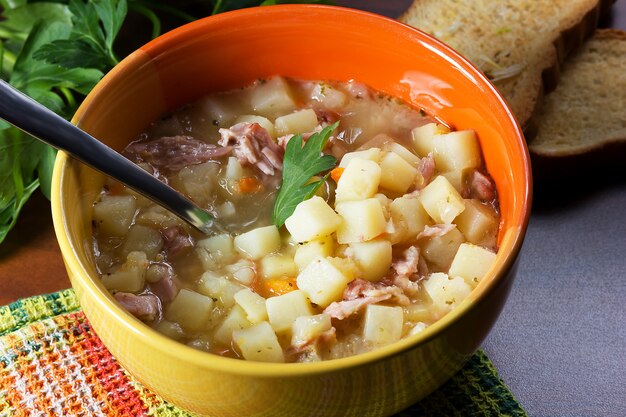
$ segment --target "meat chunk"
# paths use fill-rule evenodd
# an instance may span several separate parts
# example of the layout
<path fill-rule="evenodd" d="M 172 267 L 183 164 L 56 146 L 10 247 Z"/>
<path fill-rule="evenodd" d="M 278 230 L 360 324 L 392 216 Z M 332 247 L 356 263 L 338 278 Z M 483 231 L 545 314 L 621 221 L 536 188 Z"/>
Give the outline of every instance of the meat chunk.
<path fill-rule="evenodd" d="M 490 178 L 484 174 L 477 170 L 475 170 L 472 174 L 470 182 L 470 187 L 471 197 L 479 199 L 485 201 L 489 201 L 494 199 L 496 195 L 495 187 Z"/>
<path fill-rule="evenodd" d="M 326 109 L 314 109 L 318 120 L 319 124 L 325 127 L 334 123 L 340 119 L 340 115 L 336 112 Z"/>
<path fill-rule="evenodd" d="M 418 180 L 416 180 L 416 184 L 418 189 L 422 189 L 428 185 L 431 181 L 435 173 L 435 162 L 432 153 L 430 153 L 421 159 L 418 166 L 418 171 L 420 175 L 418 175 Z"/>
<path fill-rule="evenodd" d="M 149 294 L 143 294 L 139 295 L 123 292 L 118 292 L 114 294 L 114 298 L 129 312 L 139 319 L 146 322 L 153 321 L 160 313 L 160 304 L 159 300 L 155 295 Z"/>
<path fill-rule="evenodd" d="M 221 137 L 218 144 L 227 148 L 232 146 L 234 154 L 241 164 L 256 166 L 262 173 L 273 176 L 275 172 L 282 170 L 282 163 L 284 152 L 282 148 L 274 141 L 266 130 L 257 123 L 242 122 L 235 125 L 227 129 L 219 129 Z"/>
<path fill-rule="evenodd" d="M 408 305 L 410 301 L 399 287 L 392 285 L 386 285 L 383 283 L 374 283 L 360 279 L 356 279 L 349 283 L 348 286 L 344 292 L 342 301 L 331 303 L 323 312 L 336 319 L 342 320 L 352 315 L 357 313 L 368 304 L 374 304 L 383 301 L 394 299 L 397 304 L 402 305 Z"/>
<path fill-rule="evenodd" d="M 187 233 L 183 227 L 178 225 L 176 226 L 170 226 L 160 231 L 164 241 L 164 248 L 168 256 L 176 256 L 185 250 L 193 247 L 194 243 L 193 238 Z"/>
<path fill-rule="evenodd" d="M 162 301 L 166 303 L 174 299 L 178 293 L 179 287 L 178 281 L 175 274 L 169 274 L 162 277 L 162 279 L 157 282 L 150 285 L 151 289 Z"/>
<path fill-rule="evenodd" d="M 204 142 L 189 136 L 178 135 L 171 137 L 163 137 L 158 139 L 145 142 L 137 142 L 133 143 L 126 148 L 124 152 L 125 156 L 137 163 L 142 162 L 146 162 L 158 170 L 163 170 L 174 172 L 181 170 L 185 166 L 198 164 L 227 155 L 231 152 L 231 147 L 220 147 L 210 144 Z"/>

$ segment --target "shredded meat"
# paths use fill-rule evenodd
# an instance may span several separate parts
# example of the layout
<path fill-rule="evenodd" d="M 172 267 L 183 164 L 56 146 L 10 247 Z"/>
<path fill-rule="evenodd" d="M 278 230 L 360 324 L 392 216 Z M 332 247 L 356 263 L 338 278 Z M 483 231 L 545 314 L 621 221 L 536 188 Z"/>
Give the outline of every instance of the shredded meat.
<path fill-rule="evenodd" d="M 165 275 L 162 279 L 157 282 L 150 285 L 151 290 L 164 302 L 168 302 L 173 300 L 178 293 L 178 281 L 175 274 L 171 274 Z"/>
<path fill-rule="evenodd" d="M 262 172 L 267 175 L 274 175 L 276 170 L 282 170 L 283 150 L 280 146 L 276 144 L 267 131 L 257 123 L 249 123 L 245 122 L 236 124 L 228 129 L 218 129 L 221 136 L 218 144 L 224 147 L 232 147 L 235 157 L 243 164 L 255 166 Z"/>
<path fill-rule="evenodd" d="M 452 230 L 456 228 L 456 224 L 436 224 L 432 226 L 425 226 L 423 231 L 417 235 L 417 239 L 425 238 L 430 237 L 439 237 L 443 236 L 448 233 Z"/>
<path fill-rule="evenodd" d="M 193 247 L 194 243 L 193 238 L 180 226 L 171 226 L 161 230 L 161 234 L 163 238 L 165 251 L 170 256 L 175 256 L 177 255 L 186 249 Z"/>
<path fill-rule="evenodd" d="M 340 119 L 340 115 L 333 111 L 326 109 L 314 109 L 318 120 L 318 124 L 325 126 L 330 125 L 334 123 Z"/>
<path fill-rule="evenodd" d="M 228 154 L 232 151 L 230 147 L 220 147 L 210 144 L 204 142 L 189 136 L 177 135 L 179 136 L 165 137 L 145 142 L 135 142 L 128 146 L 124 151 L 124 155 L 135 162 L 146 162 L 158 169 L 173 172 L 179 171 L 186 166 L 202 163 Z"/>
<path fill-rule="evenodd" d="M 403 252 L 403 259 L 397 259 L 392 262 L 392 268 L 396 274 L 409 276 L 414 274 L 418 271 L 419 261 L 419 249 L 415 246 L 411 246 Z"/>
<path fill-rule="evenodd" d="M 292 134 L 288 134 L 283 136 L 282 136 L 277 139 L 278 144 L 282 149 L 286 149 L 287 143 L 296 135 Z M 307 142 L 308 140 L 313 134 L 321 132 L 323 128 L 319 124 L 314 130 L 310 132 L 301 133 L 303 144 Z M 329 147 L 334 141 L 334 137 L 330 136 L 325 146 L 325 149 Z"/>
<path fill-rule="evenodd" d="M 428 268 L 425 260 L 421 258 L 419 248 L 415 246 L 411 246 L 402 253 L 402 258 L 392 261 L 392 272 L 391 276 L 385 279 L 384 283 L 401 288 L 406 294 L 413 295 L 417 293 L 419 289 L 418 280 L 427 275 L 428 275 Z"/>
<path fill-rule="evenodd" d="M 382 283 L 374 283 L 361 279 L 357 279 L 350 282 L 344 292 L 342 301 L 331 303 L 323 312 L 336 319 L 342 320 L 359 311 L 368 304 L 373 304 L 394 298 L 399 305 L 408 305 L 410 301 L 399 287 L 392 285 L 386 285 Z"/>
<path fill-rule="evenodd" d="M 418 167 L 418 171 L 421 176 L 421 183 L 417 184 L 419 189 L 426 187 L 431 181 L 435 173 L 435 164 L 434 159 L 432 153 L 429 153 L 427 156 L 422 158 L 419 163 Z"/>
<path fill-rule="evenodd" d="M 291 345 L 289 350 L 291 354 L 300 354 L 304 352 L 311 347 L 318 343 L 334 343 L 336 340 L 336 330 L 333 326 L 330 329 L 314 337 L 312 337 L 306 340 L 299 341 Z"/>
<path fill-rule="evenodd" d="M 151 294 L 145 294 L 139 295 L 123 292 L 116 292 L 114 297 L 125 309 L 136 317 L 143 321 L 153 321 L 159 313 L 160 307 L 159 299 L 155 296 Z"/>
<path fill-rule="evenodd" d="M 495 187 L 490 178 L 479 171 L 475 170 L 472 174 L 470 182 L 470 186 L 471 196 L 479 199 L 485 201 L 493 200 L 495 197 Z"/>

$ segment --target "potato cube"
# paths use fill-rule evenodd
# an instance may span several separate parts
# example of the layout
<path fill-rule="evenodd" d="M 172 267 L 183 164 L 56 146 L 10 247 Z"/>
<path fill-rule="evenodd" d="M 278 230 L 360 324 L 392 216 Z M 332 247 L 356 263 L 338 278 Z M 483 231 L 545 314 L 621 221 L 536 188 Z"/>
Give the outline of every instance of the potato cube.
<path fill-rule="evenodd" d="M 430 223 L 430 219 L 427 213 L 423 207 L 419 199 L 407 196 L 405 196 L 394 199 L 390 206 L 391 217 L 397 230 L 391 237 L 392 243 L 408 243 L 414 241 L 417 235 L 424 230 L 424 227 Z"/>
<path fill-rule="evenodd" d="M 353 158 L 345 169 L 337 183 L 336 198 L 337 202 L 345 201 L 362 200 L 374 196 L 378 190 L 378 187 L 381 180 L 381 167 L 375 162 L 369 160 L 357 158 Z"/>
<path fill-rule="evenodd" d="M 221 303 L 224 307 L 229 308 L 235 304 L 234 295 L 244 288 L 240 283 L 234 282 L 222 275 L 212 271 L 208 271 L 203 273 L 198 283 L 197 290 L 200 293 L 209 297 Z"/>
<path fill-rule="evenodd" d="M 428 123 L 428 124 L 414 128 L 411 133 L 412 137 L 413 146 L 418 155 L 423 157 L 426 156 L 433 151 L 433 138 L 437 135 L 451 132 L 445 125 L 437 123 Z"/>
<path fill-rule="evenodd" d="M 230 235 L 225 233 L 223 234 L 217 235 L 204 239 L 198 241 L 196 245 L 197 248 L 201 248 L 208 252 L 208 253 L 214 261 L 220 264 L 225 264 L 234 261 L 236 254 L 234 246 L 234 238 Z"/>
<path fill-rule="evenodd" d="M 441 171 L 457 171 L 472 168 L 476 168 L 480 166 L 482 162 L 480 146 L 474 130 L 463 130 L 437 135 L 433 139 L 433 154 L 437 168 Z"/>
<path fill-rule="evenodd" d="M 352 280 L 352 276 L 345 273 L 336 265 L 332 262 L 330 258 L 317 257 L 298 275 L 297 280 L 298 288 L 306 294 L 312 302 L 323 308 L 327 307 L 331 302 L 341 300 L 343 293 L 348 283 Z"/>
<path fill-rule="evenodd" d="M 319 315 L 297 317 L 293 324 L 291 344 L 293 346 L 302 346 L 317 338 L 325 332 L 332 328 L 331 319 L 329 315 L 325 314 L 317 314 Z"/>
<path fill-rule="evenodd" d="M 267 320 L 268 318 L 265 302 L 265 298 L 247 288 L 245 288 L 235 294 L 234 298 L 236 302 L 245 312 L 249 321 L 254 324 Z"/>
<path fill-rule="evenodd" d="M 154 228 L 136 224 L 130 227 L 124 241 L 120 255 L 125 258 L 131 251 L 141 251 L 145 253 L 148 259 L 154 259 L 156 255 L 160 252 L 163 247 L 163 240 L 160 232 Z"/>
<path fill-rule="evenodd" d="M 136 199 L 129 195 L 113 196 L 103 195 L 101 200 L 95 203 L 93 207 L 93 218 L 99 233 L 109 236 L 123 236 L 128 230 L 134 218 L 136 209 Z"/>
<path fill-rule="evenodd" d="M 367 242 L 355 243 L 349 245 L 352 250 L 352 257 L 359 268 L 364 279 L 371 281 L 378 281 L 384 277 L 388 272 L 392 262 L 392 245 L 388 240 L 380 239 L 375 239 Z"/>
<path fill-rule="evenodd" d="M 471 293 L 471 287 L 460 277 L 451 278 L 445 273 L 438 272 L 430 274 L 428 278 L 423 281 L 423 285 L 431 299 L 433 307 L 441 313 L 445 313 L 451 310 L 464 300 Z"/>
<path fill-rule="evenodd" d="M 425 260 L 429 262 L 431 266 L 434 270 L 447 272 L 456 254 L 459 247 L 465 240 L 462 234 L 457 228 L 453 228 L 448 232 L 442 235 L 429 237 L 420 241 L 421 254 Z"/>
<path fill-rule="evenodd" d="M 295 242 L 304 242 L 323 237 L 332 234 L 340 225 L 341 219 L 333 209 L 328 205 L 324 199 L 318 196 L 314 196 L 309 199 L 301 202 L 297 205 L 293 213 L 285 222 L 285 226 Z"/>
<path fill-rule="evenodd" d="M 479 200 L 473 199 L 464 199 L 465 209 L 454 221 L 458 228 L 469 242 L 473 244 L 493 249 L 495 248 L 499 223 L 497 215 L 492 207 L 481 203 Z"/>
<path fill-rule="evenodd" d="M 219 343 L 226 346 L 230 346 L 232 339 L 233 331 L 244 329 L 253 325 L 250 323 L 244 310 L 239 305 L 235 305 L 217 328 L 213 335 L 215 340 Z"/>
<path fill-rule="evenodd" d="M 259 85 L 251 91 L 251 104 L 254 111 L 268 117 L 275 117 L 282 114 L 288 113 L 296 109 L 296 104 L 292 96 L 291 88 L 283 78 L 279 77 L 273 77 Z"/>
<path fill-rule="evenodd" d="M 239 235 L 234 238 L 234 246 L 237 251 L 251 259 L 257 260 L 267 255 L 280 249 L 281 245 L 281 241 L 279 232 L 275 225 L 271 225 L 269 226 L 257 228 Z"/>
<path fill-rule="evenodd" d="M 412 303 L 404 307 L 404 319 L 411 322 L 415 323 L 420 322 L 432 323 L 437 317 L 433 317 L 433 312 L 429 304 L 423 303 Z"/>
<path fill-rule="evenodd" d="M 358 242 L 362 242 L 370 240 L 384 233 L 386 228 L 386 220 L 380 202 L 375 198 L 371 198 L 366 200 L 354 201 L 347 201 L 336 204 L 336 212 L 344 219 L 337 230 L 337 240 L 339 244 Z"/>
<path fill-rule="evenodd" d="M 461 196 L 444 176 L 438 176 L 420 192 L 419 197 L 421 203 L 428 214 L 432 218 L 438 223 L 443 223 L 450 224 L 464 209 L 464 202 Z"/>
<path fill-rule="evenodd" d="M 299 272 L 306 268 L 313 259 L 319 256 L 324 257 L 332 256 L 335 249 L 335 240 L 330 236 L 326 236 L 321 238 L 310 241 L 297 247 L 294 258 L 294 262 L 296 263 Z"/>
<path fill-rule="evenodd" d="M 208 324 L 213 306 L 213 300 L 196 292 L 185 289 L 181 289 L 170 305 L 166 313 L 167 320 L 179 323 L 185 329 L 191 331 L 195 331 L 200 329 Z"/>
<path fill-rule="evenodd" d="M 172 339 L 177 340 L 181 340 L 184 336 L 184 332 L 182 328 L 178 323 L 174 323 L 166 320 L 162 320 L 154 327 L 158 332 L 163 334 Z"/>
<path fill-rule="evenodd" d="M 127 255 L 125 263 L 120 266 L 115 272 L 104 274 L 101 279 L 104 286 L 109 290 L 113 290 L 127 292 L 136 293 L 143 289 L 145 282 L 145 273 L 149 264 L 148 260 L 144 252 L 138 251 L 133 251 Z"/>
<path fill-rule="evenodd" d="M 385 150 L 392 152 L 400 156 L 407 162 L 412 166 L 416 168 L 420 165 L 420 158 L 416 155 L 410 150 L 400 144 L 396 142 L 392 142 L 385 145 Z"/>
<path fill-rule="evenodd" d="M 380 164 L 381 175 L 380 180 L 380 187 L 381 187 L 393 192 L 402 194 L 406 192 L 413 183 L 418 173 L 417 169 L 400 156 L 394 152 L 387 152 L 382 158 Z"/>
<path fill-rule="evenodd" d="M 207 205 L 213 198 L 215 186 L 215 179 L 219 172 L 219 164 L 213 161 L 209 161 L 199 164 L 187 166 L 179 171 L 173 183 L 176 188 L 182 188 L 183 192 L 191 198 L 192 200 L 201 205 Z"/>
<path fill-rule="evenodd" d="M 243 115 L 238 117 L 235 121 L 235 123 L 257 123 L 263 128 L 275 139 L 276 135 L 274 124 L 270 120 L 265 117 L 256 115 Z"/>
<path fill-rule="evenodd" d="M 315 100 L 321 103 L 325 108 L 333 110 L 340 109 L 346 105 L 348 101 L 348 97 L 342 92 L 325 83 L 316 84 L 311 93 L 311 99 Z"/>
<path fill-rule="evenodd" d="M 232 336 L 233 341 L 238 348 L 245 360 L 265 362 L 284 362 L 284 355 L 275 333 L 269 323 L 262 322 L 254 326 L 244 329 L 234 331 Z"/>
<path fill-rule="evenodd" d="M 268 298 L 266 301 L 266 308 L 270 323 L 273 329 L 277 332 L 283 332 L 290 331 L 293 324 L 297 317 L 304 316 L 308 316 L 312 314 L 312 310 L 308 299 L 304 291 L 300 290 L 295 290 L 279 296 Z"/>
<path fill-rule="evenodd" d="M 410 329 L 407 335 L 408 336 L 410 336 L 421 333 L 422 332 L 428 327 L 428 325 L 422 322 L 418 322 Z"/>
<path fill-rule="evenodd" d="M 369 160 L 378 163 L 380 160 L 382 152 L 380 148 L 374 147 L 365 150 L 349 152 L 345 154 L 340 161 L 339 166 L 344 168 L 348 166 L 350 162 L 354 159 L 360 159 Z"/>
<path fill-rule="evenodd" d="M 495 262 L 496 258 L 496 254 L 488 249 L 468 243 L 463 243 L 459 248 L 450 266 L 449 275 L 456 277 L 462 277 L 466 283 L 473 287 L 484 278 Z"/>
<path fill-rule="evenodd" d="M 225 170 L 223 174 L 226 180 L 237 181 L 244 177 L 244 171 L 243 167 L 239 161 L 236 157 L 229 157 Z"/>
<path fill-rule="evenodd" d="M 363 335 L 364 340 L 378 346 L 388 345 L 399 340 L 402 334 L 403 324 L 403 311 L 401 307 L 394 307 L 371 304 L 366 307 L 364 322 Z"/>
<path fill-rule="evenodd" d="M 290 134 L 299 134 L 314 131 L 318 124 L 317 115 L 313 109 L 304 109 L 276 118 L 274 123 L 275 125 L 276 134 L 278 137 Z"/>
<path fill-rule="evenodd" d="M 260 273 L 263 279 L 267 279 L 291 277 L 295 277 L 298 273 L 298 268 L 292 256 L 278 254 L 276 255 L 270 255 L 261 259 L 260 264 Z"/>
<path fill-rule="evenodd" d="M 243 284 L 248 286 L 252 284 L 253 281 L 256 276 L 255 265 L 252 261 L 245 259 L 241 259 L 233 264 L 227 265 L 225 269 L 232 274 L 235 279 Z"/>

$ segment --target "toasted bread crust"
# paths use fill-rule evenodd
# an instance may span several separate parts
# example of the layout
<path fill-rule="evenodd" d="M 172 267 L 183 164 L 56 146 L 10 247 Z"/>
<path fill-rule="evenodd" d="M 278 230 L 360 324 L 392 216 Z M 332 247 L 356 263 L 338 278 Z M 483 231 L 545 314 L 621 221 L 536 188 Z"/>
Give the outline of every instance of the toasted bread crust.
<path fill-rule="evenodd" d="M 536 124 L 534 119 L 543 95 L 553 90 L 559 78 L 561 64 L 570 53 L 581 45 L 593 32 L 602 13 L 609 9 L 615 0 L 586 0 L 520 1 L 508 0 L 491 2 L 487 0 L 463 3 L 453 0 L 416 0 L 399 20 L 433 35 L 451 46 L 464 55 L 491 78 L 510 106 L 528 137 L 532 137 Z"/>

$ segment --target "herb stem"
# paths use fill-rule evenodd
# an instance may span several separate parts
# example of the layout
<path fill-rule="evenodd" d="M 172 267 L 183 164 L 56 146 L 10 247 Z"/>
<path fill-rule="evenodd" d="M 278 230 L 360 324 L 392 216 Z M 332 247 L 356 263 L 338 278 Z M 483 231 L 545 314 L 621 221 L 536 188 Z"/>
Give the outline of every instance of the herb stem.
<path fill-rule="evenodd" d="M 152 28 L 152 33 L 151 35 L 153 39 L 159 36 L 161 32 L 161 24 L 160 20 L 154 11 L 150 9 L 144 5 L 139 3 L 130 3 L 129 8 L 145 17 L 151 22 Z"/>
<path fill-rule="evenodd" d="M 211 14 L 214 15 L 220 13 L 220 10 L 222 6 L 223 0 L 217 0 L 215 4 Z"/>

